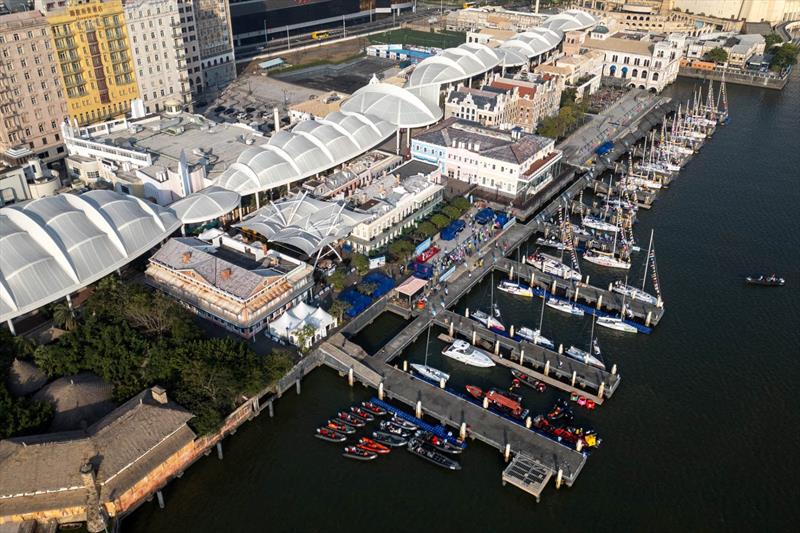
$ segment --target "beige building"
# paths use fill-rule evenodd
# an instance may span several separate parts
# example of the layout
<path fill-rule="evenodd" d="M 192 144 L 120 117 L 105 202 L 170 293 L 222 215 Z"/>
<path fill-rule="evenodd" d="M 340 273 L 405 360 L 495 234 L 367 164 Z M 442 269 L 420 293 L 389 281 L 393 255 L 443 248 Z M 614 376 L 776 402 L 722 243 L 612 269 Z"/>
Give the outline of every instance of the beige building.
<path fill-rule="evenodd" d="M 136 78 L 146 113 L 157 113 L 166 109 L 168 103 L 173 107 L 177 105 L 184 109 L 191 108 L 191 96 L 184 44 L 184 38 L 181 28 L 179 8 L 179 0 L 128 0 L 125 4 L 125 19 L 136 72 Z"/>
<path fill-rule="evenodd" d="M 229 2 L 225 0 L 187 0 L 184 5 L 192 4 L 192 12 L 187 8 L 185 22 L 190 25 L 189 16 L 193 18 L 195 33 L 187 31 L 189 38 L 196 36 L 197 47 L 199 54 L 199 60 L 200 76 L 196 73 L 197 65 L 192 65 L 194 80 L 193 91 L 198 92 L 220 90 L 236 78 L 236 71 L 229 6 Z"/>
<path fill-rule="evenodd" d="M 720 31 L 737 30 L 742 26 L 738 19 L 722 18 L 694 13 L 687 13 L 673 8 L 673 0 L 638 0 L 634 2 L 629 2 L 625 0 L 608 0 L 601 2 L 594 0 L 580 0 L 578 6 L 598 18 L 604 20 L 608 23 L 612 21 L 618 24 L 621 29 L 627 31 L 647 31 L 659 33 L 668 33 L 679 32 L 694 36 Z"/>
<path fill-rule="evenodd" d="M 512 11 L 499 6 L 488 6 L 463 9 L 450 12 L 447 16 L 446 25 L 448 30 L 457 31 L 468 31 L 483 28 L 509 30 L 520 32 L 540 26 L 546 15 L 540 15 L 529 12 Z"/>
<path fill-rule="evenodd" d="M 509 128 L 513 125 L 512 113 L 519 98 L 518 91 L 495 87 L 487 87 L 483 89 L 477 89 L 461 85 L 450 89 L 445 97 L 444 118 L 454 117 L 465 120 L 477 122 L 486 127 Z"/>
<path fill-rule="evenodd" d="M 479 28 L 472 31 L 467 31 L 466 40 L 469 43 L 474 43 L 483 44 L 492 48 L 498 47 L 504 42 L 513 38 L 517 33 L 516 31 L 490 28 Z"/>
<path fill-rule="evenodd" d="M 0 16 L 0 158 L 12 164 L 21 163 L 32 157 L 37 157 L 47 162 L 63 157 L 65 152 L 60 134 L 60 124 L 67 114 L 67 109 L 54 56 L 54 47 L 45 17 L 37 11 L 27 11 Z"/>
<path fill-rule="evenodd" d="M 784 21 L 800 19 L 800 0 L 671 0 L 673 7 L 688 12 L 729 19 L 730 18 L 752 22 L 766 21 L 774 24 Z"/>
<path fill-rule="evenodd" d="M 41 160 L 35 158 L 21 165 L 6 165 L 0 161 L 0 206 L 55 195 L 61 186 L 58 175 L 43 165 Z"/>
<path fill-rule="evenodd" d="M 557 77 L 545 75 L 532 75 L 523 73 L 515 78 L 508 78 L 497 75 L 488 86 L 493 89 L 507 90 L 512 92 L 513 96 L 510 108 L 510 120 L 513 125 L 521 127 L 525 132 L 534 133 L 538 125 L 545 117 L 557 114 L 559 109 L 562 90 L 562 85 Z"/>
<path fill-rule="evenodd" d="M 312 95 L 308 100 L 291 105 L 288 111 L 291 124 L 305 120 L 316 119 L 322 119 L 330 113 L 338 111 L 345 96 L 345 95 L 333 91 L 318 95 Z"/>

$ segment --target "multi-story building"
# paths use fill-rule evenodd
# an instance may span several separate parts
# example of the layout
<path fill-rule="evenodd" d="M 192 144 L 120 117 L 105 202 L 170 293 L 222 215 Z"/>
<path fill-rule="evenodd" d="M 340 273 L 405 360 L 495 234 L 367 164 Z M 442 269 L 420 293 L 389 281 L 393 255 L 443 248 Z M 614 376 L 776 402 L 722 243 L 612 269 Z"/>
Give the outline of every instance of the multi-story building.
<path fill-rule="evenodd" d="M 546 117 L 557 114 L 559 109 L 562 90 L 562 85 L 556 76 L 520 73 L 516 78 L 502 77 L 498 74 L 490 82 L 489 87 L 498 90 L 506 90 L 512 93 L 509 119 L 511 123 L 529 133 L 534 133 L 539 123 Z"/>
<path fill-rule="evenodd" d="M 681 34 L 671 34 L 666 36 L 642 33 L 631 33 L 623 32 L 611 33 L 603 26 L 598 26 L 592 30 L 588 37 L 583 34 L 580 38 L 580 50 L 599 50 L 603 52 L 603 75 L 617 80 L 619 84 L 632 87 L 637 87 L 655 92 L 659 92 L 677 78 L 680 58 L 684 46 L 685 36 Z"/>
<path fill-rule="evenodd" d="M 367 185 L 356 190 L 350 198 L 358 211 L 372 216 L 354 227 L 347 240 L 356 252 L 367 253 L 384 246 L 400 235 L 404 229 L 411 226 L 429 214 L 443 200 L 443 186 L 439 184 L 441 176 L 438 165 L 412 160 L 396 168 L 390 173 L 373 180 Z"/>
<path fill-rule="evenodd" d="M 251 338 L 291 307 L 307 298 L 313 285 L 313 268 L 306 263 L 271 249 L 259 242 L 248 243 L 242 238 L 236 239 L 221 232 L 209 242 L 194 238 L 172 238 L 151 257 L 146 273 L 148 283 L 172 296 L 198 315 L 246 338 Z"/>
<path fill-rule="evenodd" d="M 34 158 L 21 165 L 7 165 L 0 162 L 0 206 L 55 195 L 61 186 L 58 175 L 43 165 L 41 160 Z"/>
<path fill-rule="evenodd" d="M 702 59 L 711 49 L 722 48 L 728 55 L 727 65 L 743 69 L 751 57 L 765 53 L 765 38 L 759 34 L 744 34 L 720 33 L 710 35 L 691 38 L 687 39 L 684 54 L 687 59 Z"/>
<path fill-rule="evenodd" d="M 131 108 L 131 104 L 139 96 L 121 0 L 37 0 L 37 6 L 46 16 L 55 45 L 55 61 L 58 65 L 67 102 L 68 115 L 82 125 L 124 116 Z"/>
<path fill-rule="evenodd" d="M 172 108 L 177 104 L 186 109 L 191 109 L 191 94 L 183 33 L 181 27 L 179 8 L 179 0 L 127 0 L 124 7 L 126 26 L 136 70 L 136 78 L 146 113 L 157 113 L 165 109 L 168 102 Z"/>
<path fill-rule="evenodd" d="M 236 78 L 236 71 L 229 3 L 227 0 L 184 0 L 185 11 L 182 22 L 188 39 L 187 44 L 197 48 L 197 53 L 190 53 L 187 45 L 186 55 L 191 57 L 189 65 L 193 76 L 192 90 L 197 94 L 208 91 L 212 92 L 219 91 Z M 192 37 L 196 37 L 196 44 L 194 44 Z M 199 56 L 199 63 L 193 59 Z"/>
<path fill-rule="evenodd" d="M 558 175 L 562 151 L 555 149 L 554 139 L 522 133 L 521 129 L 504 132 L 483 127 L 478 124 L 451 118 L 443 121 L 436 126 L 422 132 L 412 139 L 411 154 L 413 158 L 437 165 L 448 181 L 460 182 L 498 201 L 508 201 L 523 205 L 549 184 Z"/>
<path fill-rule="evenodd" d="M 445 96 L 444 118 L 455 117 L 461 119 L 476 122 L 488 127 L 511 127 L 513 112 L 520 94 L 512 90 L 497 86 L 489 86 L 482 89 L 477 89 L 462 85 L 455 88 L 451 88 Z"/>
<path fill-rule="evenodd" d="M 446 24 L 448 30 L 457 31 L 468 31 L 483 28 L 506 30 L 521 32 L 541 25 L 546 16 L 528 12 L 508 10 L 499 6 L 488 6 L 484 7 L 474 7 L 452 11 L 447 15 Z"/>
<path fill-rule="evenodd" d="M 0 158 L 11 164 L 19 164 L 35 156 L 47 162 L 63 157 L 65 153 L 60 133 L 60 125 L 68 113 L 56 61 L 56 53 L 46 19 L 37 11 L 27 11 L 0 16 Z"/>
<path fill-rule="evenodd" d="M 313 95 L 308 100 L 291 105 L 288 110 L 289 118 L 291 124 L 305 120 L 314 119 L 321 119 L 333 112 L 338 111 L 345 96 L 334 91 L 332 91 L 319 95 Z"/>
<path fill-rule="evenodd" d="M 800 0 L 669 0 L 671 7 L 691 13 L 702 14 L 727 19 L 747 20 L 753 22 L 764 21 L 774 24 L 784 21 L 800 19 Z"/>

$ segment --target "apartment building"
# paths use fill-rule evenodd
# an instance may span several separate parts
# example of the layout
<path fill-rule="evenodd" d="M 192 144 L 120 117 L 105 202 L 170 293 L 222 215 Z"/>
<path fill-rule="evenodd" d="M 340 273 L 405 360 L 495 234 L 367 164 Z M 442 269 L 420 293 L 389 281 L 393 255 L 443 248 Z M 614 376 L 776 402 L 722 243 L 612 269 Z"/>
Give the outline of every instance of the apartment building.
<path fill-rule="evenodd" d="M 454 117 L 479 123 L 488 127 L 511 127 L 513 112 L 519 95 L 512 90 L 508 90 L 504 88 L 487 86 L 482 89 L 477 89 L 462 85 L 455 88 L 451 88 L 446 95 L 445 100 L 444 118 Z"/>
<path fill-rule="evenodd" d="M 208 91 L 219 91 L 236 78 L 236 72 L 229 2 L 225 0 L 184 0 L 185 10 L 185 22 L 189 39 L 194 34 L 196 38 L 196 45 L 199 58 L 199 72 L 197 62 L 191 65 L 194 78 L 192 88 L 196 94 Z M 193 24 L 194 30 L 189 29 Z"/>
<path fill-rule="evenodd" d="M 191 109 L 192 102 L 184 39 L 181 26 L 178 0 L 127 0 L 124 7 L 126 26 L 136 70 L 136 78 L 146 113 L 157 113 L 168 108 Z"/>
<path fill-rule="evenodd" d="M 55 48 L 45 17 L 37 11 L 26 11 L 0 16 L 0 158 L 13 166 L 32 158 L 39 158 L 46 163 L 64 157 L 65 152 L 60 133 L 60 124 L 67 115 L 66 102 L 55 57 Z"/>
<path fill-rule="evenodd" d="M 36 6 L 46 17 L 55 46 L 55 61 L 58 65 L 67 102 L 68 115 L 82 125 L 124 116 L 131 108 L 131 104 L 139 95 L 127 32 L 123 7 L 120 0 L 37 0 Z"/>
<path fill-rule="evenodd" d="M 496 75 L 488 85 L 489 89 L 510 91 L 512 95 L 509 118 L 511 123 L 529 133 L 533 133 L 543 118 L 557 114 L 559 109 L 562 90 L 562 84 L 555 76 L 521 73 L 513 78 Z"/>

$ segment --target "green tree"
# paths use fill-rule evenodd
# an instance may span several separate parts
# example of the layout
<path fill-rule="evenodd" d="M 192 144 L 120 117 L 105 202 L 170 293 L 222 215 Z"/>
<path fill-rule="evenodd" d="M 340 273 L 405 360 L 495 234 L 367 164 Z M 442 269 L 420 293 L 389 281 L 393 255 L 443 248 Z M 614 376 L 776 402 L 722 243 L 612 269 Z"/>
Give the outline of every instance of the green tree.
<path fill-rule="evenodd" d="M 52 305 L 52 314 L 54 326 L 68 330 L 73 330 L 76 326 L 76 320 L 73 311 L 66 302 L 60 302 Z"/>
<path fill-rule="evenodd" d="M 328 312 L 336 318 L 339 324 L 341 324 L 344 314 L 348 311 L 352 304 L 343 301 L 338 299 L 334 299 Z"/>
<path fill-rule="evenodd" d="M 452 199 L 450 204 L 458 209 L 463 213 L 467 211 L 471 207 L 471 203 L 464 197 L 459 196 Z"/>
<path fill-rule="evenodd" d="M 703 57 L 704 60 L 713 62 L 717 64 L 722 64 L 728 62 L 728 53 L 724 49 L 720 47 L 716 47 L 706 53 Z"/>
<path fill-rule="evenodd" d="M 443 214 L 453 220 L 460 218 L 462 214 L 461 210 L 451 205 L 446 205 L 442 210 Z"/>
<path fill-rule="evenodd" d="M 290 371 L 294 365 L 293 359 L 290 351 L 280 348 L 276 348 L 271 354 L 266 357 L 265 362 L 266 373 L 270 383 L 274 384 Z"/>
<path fill-rule="evenodd" d="M 357 285 L 356 290 L 360 293 L 367 296 L 371 296 L 372 294 L 379 286 L 375 283 L 366 283 L 362 282 Z"/>
<path fill-rule="evenodd" d="M 407 240 L 403 239 L 399 239 L 389 244 L 388 248 L 390 253 L 397 259 L 403 261 L 407 260 L 413 252 L 415 248 L 412 243 Z"/>
<path fill-rule="evenodd" d="M 416 232 L 422 239 L 426 239 L 436 234 L 438 230 L 432 222 L 426 221 L 423 222 L 417 227 Z"/>
<path fill-rule="evenodd" d="M 440 213 L 437 213 L 432 216 L 430 220 L 436 227 L 439 231 L 451 223 L 451 219 L 445 215 Z"/>
<path fill-rule="evenodd" d="M 570 87 L 564 89 L 561 94 L 560 107 L 568 106 L 574 103 L 576 98 L 576 89 Z"/>
<path fill-rule="evenodd" d="M 773 32 L 765 37 L 765 50 L 769 50 L 773 46 L 783 42 L 783 38 L 778 34 Z"/>
<path fill-rule="evenodd" d="M 357 270 L 359 274 L 364 275 L 369 269 L 369 261 L 368 257 L 362 254 L 354 254 L 351 259 L 351 265 Z"/>
<path fill-rule="evenodd" d="M 800 50 L 800 46 L 790 43 L 785 43 L 775 52 L 771 62 L 770 69 L 776 72 L 779 72 L 784 69 L 797 63 L 797 57 Z"/>
<path fill-rule="evenodd" d="M 343 269 L 344 267 L 340 266 L 327 278 L 332 287 L 337 291 L 342 291 L 346 287 L 347 281 L 347 277 L 346 273 Z"/>
<path fill-rule="evenodd" d="M 313 343 L 313 341 L 316 331 L 314 327 L 309 324 L 305 324 L 298 332 L 297 330 L 296 336 L 299 349 L 301 353 L 306 354 L 310 348 Z"/>

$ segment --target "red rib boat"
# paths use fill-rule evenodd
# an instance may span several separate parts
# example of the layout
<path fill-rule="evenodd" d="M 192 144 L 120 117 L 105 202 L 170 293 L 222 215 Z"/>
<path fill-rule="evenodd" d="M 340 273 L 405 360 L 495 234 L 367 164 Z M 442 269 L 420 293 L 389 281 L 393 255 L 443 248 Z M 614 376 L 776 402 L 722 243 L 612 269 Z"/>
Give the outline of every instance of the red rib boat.
<path fill-rule="evenodd" d="M 372 452 L 380 454 L 387 454 L 391 451 L 390 448 L 371 439 L 366 437 L 361 437 L 358 443 L 358 447 L 366 450 Z"/>
<path fill-rule="evenodd" d="M 528 411 L 522 408 L 522 397 L 512 393 L 500 391 L 493 388 L 486 392 L 477 386 L 467 385 L 466 388 L 469 393 L 477 399 L 487 398 L 490 404 L 511 415 L 518 418 L 524 418 Z"/>

